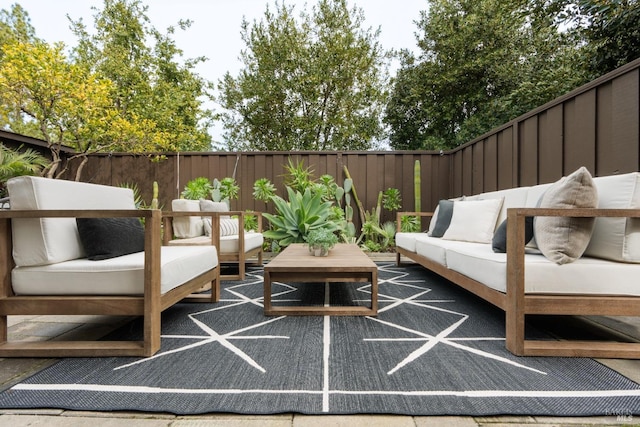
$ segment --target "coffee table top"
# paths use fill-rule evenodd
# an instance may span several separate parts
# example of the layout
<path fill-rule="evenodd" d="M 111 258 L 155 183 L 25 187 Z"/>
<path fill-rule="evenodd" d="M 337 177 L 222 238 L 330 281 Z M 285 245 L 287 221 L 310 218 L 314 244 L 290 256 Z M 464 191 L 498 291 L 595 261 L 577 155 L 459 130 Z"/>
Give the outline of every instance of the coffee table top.
<path fill-rule="evenodd" d="M 370 271 L 377 268 L 376 264 L 355 244 L 338 243 L 334 248 L 330 250 L 328 256 L 315 256 L 311 255 L 306 244 L 291 244 L 268 263 L 264 268 L 268 271 L 302 271 L 347 272 Z"/>

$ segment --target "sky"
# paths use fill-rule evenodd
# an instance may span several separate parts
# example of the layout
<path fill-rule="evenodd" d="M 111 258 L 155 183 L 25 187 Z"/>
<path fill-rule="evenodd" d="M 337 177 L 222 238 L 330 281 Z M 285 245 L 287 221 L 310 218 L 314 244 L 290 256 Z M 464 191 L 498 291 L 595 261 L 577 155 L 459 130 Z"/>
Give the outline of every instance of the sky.
<path fill-rule="evenodd" d="M 178 48 L 183 49 L 185 58 L 208 57 L 207 61 L 199 65 L 195 70 L 201 77 L 217 83 L 228 71 L 235 77 L 243 66 L 239 59 L 240 51 L 246 47 L 241 39 L 240 33 L 243 16 L 250 22 L 262 20 L 267 3 L 273 11 L 275 0 L 142 0 L 149 8 L 147 14 L 153 26 L 162 32 L 182 19 L 193 20 L 192 26 L 185 31 L 177 29 L 173 37 Z M 415 22 L 420 19 L 420 11 L 428 9 L 428 0 L 348 0 L 350 8 L 355 5 L 364 10 L 364 28 L 381 29 L 379 40 L 384 49 L 409 49 L 417 52 L 415 33 L 417 29 Z M 62 41 L 68 46 L 75 46 L 78 42 L 69 29 L 68 16 L 75 21 L 81 18 L 90 29 L 94 22 L 92 6 L 102 9 L 103 0 L 0 0 L 0 9 L 9 9 L 14 2 L 19 4 L 28 12 L 37 37 L 51 43 Z M 318 0 L 285 0 L 285 4 L 295 6 L 296 16 L 307 6 L 308 12 Z M 214 129 L 211 133 L 215 140 L 221 140 L 221 129 Z M 392 74 L 398 64 L 392 64 L 391 70 Z"/>

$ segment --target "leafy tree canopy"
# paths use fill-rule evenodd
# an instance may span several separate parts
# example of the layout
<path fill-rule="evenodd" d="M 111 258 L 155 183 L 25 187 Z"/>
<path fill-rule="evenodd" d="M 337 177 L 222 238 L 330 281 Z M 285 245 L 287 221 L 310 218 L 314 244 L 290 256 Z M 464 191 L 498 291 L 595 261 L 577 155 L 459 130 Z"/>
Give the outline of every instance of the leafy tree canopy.
<path fill-rule="evenodd" d="M 226 74 L 220 84 L 221 93 L 219 102 L 226 111 L 221 114 L 226 133 L 226 139 L 230 149 L 265 150 L 297 150 L 368 149 L 382 136 L 381 113 L 386 99 L 387 57 L 377 40 L 380 31 L 361 30 L 364 17 L 361 9 L 348 10 L 346 0 L 320 0 L 310 13 L 301 12 L 298 20 L 293 16 L 294 8 L 277 2 L 274 13 L 267 7 L 263 20 L 252 24 L 242 22 L 242 37 L 246 47 L 241 56 L 245 68 L 236 77 Z"/>
<path fill-rule="evenodd" d="M 590 54 L 590 47 L 580 42 L 574 33 L 560 30 L 561 14 L 567 11 L 565 1 L 523 0 L 505 2 L 498 0 L 432 0 L 428 12 L 423 12 L 418 24 L 419 34 L 418 44 L 422 52 L 417 58 L 407 52 L 403 53 L 401 68 L 396 77 L 384 119 L 391 129 L 390 142 L 394 149 L 436 149 L 451 148 L 466 142 L 584 83 L 594 77 L 584 65 L 584 58 Z"/>

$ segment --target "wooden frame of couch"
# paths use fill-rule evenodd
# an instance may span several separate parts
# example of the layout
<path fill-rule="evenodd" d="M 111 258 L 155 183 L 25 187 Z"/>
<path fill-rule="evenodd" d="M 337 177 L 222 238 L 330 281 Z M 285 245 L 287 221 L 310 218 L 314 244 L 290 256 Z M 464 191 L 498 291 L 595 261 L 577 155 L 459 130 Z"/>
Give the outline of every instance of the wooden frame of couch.
<path fill-rule="evenodd" d="M 247 262 L 247 260 L 253 257 L 257 257 L 257 264 L 262 266 L 263 260 L 263 250 L 262 245 L 249 251 L 245 252 L 244 247 L 245 242 L 244 233 L 244 219 L 245 215 L 255 215 L 257 218 L 258 233 L 262 233 L 263 222 L 262 213 L 255 211 L 229 211 L 221 212 L 199 211 L 168 211 L 163 218 L 164 235 L 163 233 L 163 244 L 168 245 L 169 241 L 174 238 L 173 229 L 173 217 L 204 216 L 210 216 L 212 225 L 211 244 L 218 249 L 218 258 L 220 263 L 238 263 L 238 275 L 221 275 L 221 280 L 244 280 Z M 237 216 L 239 232 L 238 237 L 238 253 L 222 253 L 220 250 L 220 216 Z"/>
<path fill-rule="evenodd" d="M 640 296 L 592 295 L 524 294 L 525 274 L 525 247 L 524 243 L 525 217 L 530 216 L 606 217 L 640 218 L 640 209 L 554 209 L 532 208 L 508 208 L 507 213 L 508 222 L 507 235 L 507 293 L 496 291 L 479 282 L 419 255 L 397 247 L 397 264 L 401 264 L 401 256 L 405 256 L 505 311 L 506 325 L 506 348 L 517 356 L 550 356 L 640 359 L 640 343 L 634 342 L 557 340 L 533 340 L 525 339 L 525 315 L 569 315 L 640 316 Z M 401 224 L 401 216 L 413 216 L 430 217 L 434 213 L 402 212 L 397 214 L 397 224 Z"/>
<path fill-rule="evenodd" d="M 161 333 L 161 312 L 179 301 L 202 302 L 217 302 L 220 296 L 219 265 L 162 295 L 160 287 L 161 223 L 162 212 L 157 210 L 5 210 L 0 213 L 0 357 L 96 357 L 119 356 L 151 356 L 160 349 Z M 140 217 L 145 219 L 145 249 L 144 296 L 17 296 L 12 292 L 11 271 L 15 266 L 12 256 L 11 218 L 59 218 L 63 217 Z M 9 315 L 94 315 L 143 316 L 143 341 L 46 341 L 40 342 L 8 341 L 8 319 Z M 212 290 L 211 294 L 193 294 L 210 282 Z"/>

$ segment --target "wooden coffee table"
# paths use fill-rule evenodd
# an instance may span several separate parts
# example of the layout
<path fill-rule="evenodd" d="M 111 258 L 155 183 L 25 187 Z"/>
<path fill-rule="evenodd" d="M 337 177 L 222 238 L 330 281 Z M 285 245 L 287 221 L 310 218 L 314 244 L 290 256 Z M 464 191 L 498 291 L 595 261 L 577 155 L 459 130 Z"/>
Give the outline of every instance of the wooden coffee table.
<path fill-rule="evenodd" d="M 326 257 L 315 257 L 310 254 L 307 246 L 303 244 L 291 244 L 264 267 L 264 315 L 343 315 L 347 316 L 362 315 L 377 315 L 378 296 L 377 267 L 373 261 L 355 244 L 337 244 Z M 271 289 L 273 281 L 295 283 L 310 283 L 323 285 L 327 282 L 358 282 L 371 283 L 371 307 L 357 306 L 272 306 L 271 299 Z"/>

